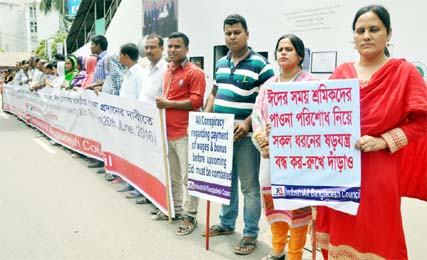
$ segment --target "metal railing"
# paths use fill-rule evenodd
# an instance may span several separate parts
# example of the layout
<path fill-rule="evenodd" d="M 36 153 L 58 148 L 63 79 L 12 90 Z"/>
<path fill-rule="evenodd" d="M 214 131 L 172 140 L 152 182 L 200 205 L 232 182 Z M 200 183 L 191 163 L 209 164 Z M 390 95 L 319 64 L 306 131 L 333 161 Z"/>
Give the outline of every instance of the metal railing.
<path fill-rule="evenodd" d="M 101 1 L 97 0 L 92 0 L 87 11 L 82 23 L 78 31 L 76 38 L 73 45 L 73 49 L 76 50 L 80 47 L 89 42 L 92 37 L 95 36 L 96 20 L 98 19 L 97 10 L 97 4 L 101 3 L 103 6 L 103 14 L 104 15 L 100 16 L 105 18 L 105 29 L 107 29 L 111 22 L 117 9 L 121 2 L 121 0 L 112 0 L 107 10 L 106 11 L 105 4 L 105 0 Z M 95 13 L 93 15 L 94 20 L 93 23 L 89 29 L 87 27 L 87 22 L 88 18 L 91 13 Z M 83 29 L 84 43 L 79 47 L 79 39 Z M 94 12 L 91 11 L 93 7 Z"/>

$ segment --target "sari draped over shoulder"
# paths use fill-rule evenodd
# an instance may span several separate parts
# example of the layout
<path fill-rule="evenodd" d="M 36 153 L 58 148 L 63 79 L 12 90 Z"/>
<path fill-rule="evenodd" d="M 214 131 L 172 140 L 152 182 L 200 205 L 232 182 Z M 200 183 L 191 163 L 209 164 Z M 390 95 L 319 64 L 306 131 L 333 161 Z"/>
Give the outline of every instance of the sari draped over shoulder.
<path fill-rule="evenodd" d="M 81 86 L 82 89 L 85 89 L 92 84 L 92 83 L 94 76 L 95 69 L 97 61 L 97 57 L 93 56 L 89 56 L 86 60 L 86 77 Z"/>
<path fill-rule="evenodd" d="M 391 149 L 374 152 L 362 152 L 361 193 L 360 205 L 356 216 L 349 215 L 326 207 L 318 207 L 317 223 L 317 246 L 328 251 L 328 259 L 364 259 L 368 260 L 385 259 L 403 260 L 407 258 L 407 250 L 403 231 L 400 207 L 401 203 L 401 196 L 411 196 L 426 200 L 426 187 L 427 170 L 426 166 L 427 102 L 427 90 L 425 82 L 414 66 L 402 59 L 391 59 L 374 74 L 366 87 L 360 89 L 361 129 L 361 134 L 378 137 L 398 127 L 404 133 L 403 138 L 409 145 L 396 151 Z M 336 68 L 330 79 L 340 79 L 357 78 L 357 73 L 353 63 L 346 63 Z"/>
<path fill-rule="evenodd" d="M 311 212 L 311 207 L 306 207 L 295 210 L 278 210 L 274 208 L 273 199 L 271 189 L 271 181 L 269 163 L 269 159 L 261 158 L 260 170 L 262 191 L 262 200 L 267 222 L 270 224 L 277 222 L 285 222 L 289 224 L 291 228 L 295 228 L 307 225 L 311 222 L 312 217 Z M 268 105 L 268 98 L 266 86 L 270 83 L 275 83 L 279 81 L 278 75 L 276 75 L 269 79 L 260 89 L 252 114 L 252 124 L 254 133 L 260 130 L 264 130 L 265 126 L 269 122 L 267 109 Z M 292 81 L 294 82 L 317 80 L 310 74 L 305 72 L 300 72 Z M 253 141 L 256 147 L 258 147 L 257 141 L 255 140 L 253 135 Z"/>
<path fill-rule="evenodd" d="M 413 143 L 410 143 L 403 151 L 401 169 L 401 174 L 402 176 L 400 185 L 401 189 L 401 195 L 405 197 L 416 198 L 427 202 L 427 137 L 423 137 Z"/>
<path fill-rule="evenodd" d="M 69 83 L 71 84 L 73 80 L 79 72 L 77 69 L 77 59 L 73 56 L 69 56 L 66 58 L 72 60 L 73 64 L 72 68 L 70 71 L 66 71 L 65 69 L 65 80 Z"/>
<path fill-rule="evenodd" d="M 79 71 L 77 75 L 74 78 L 71 83 L 72 86 L 75 87 L 81 87 L 83 83 L 87 76 L 87 74 L 85 70 L 80 70 L 82 71 Z"/>

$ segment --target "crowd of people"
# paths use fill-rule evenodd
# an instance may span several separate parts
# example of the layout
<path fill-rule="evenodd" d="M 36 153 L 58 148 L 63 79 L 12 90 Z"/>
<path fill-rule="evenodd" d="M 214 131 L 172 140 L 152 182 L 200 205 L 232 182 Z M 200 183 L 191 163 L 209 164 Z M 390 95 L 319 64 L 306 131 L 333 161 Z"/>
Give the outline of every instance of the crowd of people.
<path fill-rule="evenodd" d="M 229 205 L 222 205 L 218 224 L 211 226 L 208 233 L 202 232 L 202 236 L 218 236 L 231 234 L 235 231 L 239 208 L 239 180 L 243 199 L 243 238 L 234 248 L 234 253 L 242 255 L 250 254 L 256 249 L 261 212 L 263 208 L 272 233 L 272 250 L 264 259 L 269 260 L 288 259 L 292 260 L 301 259 L 309 228 L 313 220 L 311 206 L 290 211 L 274 209 L 269 164 L 269 137 L 270 127 L 267 115 L 267 103 L 266 84 L 273 82 L 295 82 L 316 80 L 315 76 L 301 70 L 305 50 L 303 40 L 294 34 L 285 34 L 278 39 L 275 46 L 275 58 L 280 68 L 280 72 L 275 73 L 270 63 L 261 55 L 253 51 L 248 45 L 249 31 L 245 18 L 237 14 L 226 16 L 223 24 L 224 40 L 230 52 L 217 62 L 213 88 L 205 104 L 203 100 L 206 84 L 204 72 L 188 60 L 189 39 L 184 33 L 174 32 L 168 38 L 167 48 L 168 62 L 163 57 L 164 41 L 157 35 L 149 35 L 144 42 L 144 52 L 150 63 L 144 69 L 138 62 L 138 47 L 132 43 L 122 45 L 117 56 L 107 54 L 108 42 L 104 36 L 94 36 L 91 40 L 91 51 L 93 55 L 88 57 L 57 56 L 55 63 L 36 57 L 17 63 L 16 72 L 8 71 L 5 75 L 4 82 L 22 85 L 27 84 L 32 92 L 45 87 L 60 88 L 71 91 L 89 89 L 139 101 L 166 110 L 166 123 L 172 192 L 175 214 L 174 220 L 181 221 L 175 235 L 181 236 L 191 234 L 198 225 L 197 218 L 199 199 L 188 194 L 188 138 L 187 134 L 189 111 L 198 111 L 204 106 L 205 112 L 230 113 L 235 115 L 231 200 Z M 355 48 L 359 54 L 359 60 L 340 65 L 332 74 L 331 79 L 358 78 L 360 83 L 361 121 L 361 136 L 354 145 L 362 154 L 362 174 L 360 208 L 355 216 L 324 207 L 317 207 L 316 230 L 317 244 L 322 250 L 324 259 L 407 259 L 407 255 L 400 210 L 400 169 L 405 156 L 415 156 L 410 152 L 400 153 L 408 143 L 427 147 L 417 139 L 424 138 L 427 132 L 427 86 L 415 67 L 403 59 L 390 58 L 386 47 L 392 33 L 389 13 L 383 6 L 373 5 L 361 8 L 357 13 L 352 25 Z M 127 198 L 136 200 L 137 204 L 147 204 L 151 202 L 128 183 L 117 190 L 128 193 Z M 100 167 L 97 173 L 105 173 L 106 180 L 121 184 L 123 179 L 104 172 L 103 162 L 93 162 L 87 167 Z M 418 167 L 423 162 L 413 161 L 415 176 L 424 177 L 427 171 L 425 167 Z M 152 219 L 158 221 L 167 220 L 168 216 L 154 207 Z M 285 255 L 286 243 L 289 249 Z"/>
<path fill-rule="evenodd" d="M 30 91 L 36 91 L 45 87 L 59 88 L 67 90 L 72 90 L 85 89 L 92 84 L 92 80 L 94 72 L 94 66 L 97 60 L 96 56 L 84 57 L 76 57 L 73 55 L 65 56 L 58 53 L 52 61 L 36 56 L 32 56 L 30 59 L 17 62 L 15 68 L 3 71 L 2 83 L 15 85 L 28 86 Z"/>

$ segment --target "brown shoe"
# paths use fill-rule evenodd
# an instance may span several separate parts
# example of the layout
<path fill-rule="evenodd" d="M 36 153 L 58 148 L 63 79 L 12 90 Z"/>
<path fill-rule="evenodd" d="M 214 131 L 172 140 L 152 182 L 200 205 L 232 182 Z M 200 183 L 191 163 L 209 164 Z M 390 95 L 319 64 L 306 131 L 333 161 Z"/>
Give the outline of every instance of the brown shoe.
<path fill-rule="evenodd" d="M 233 233 L 235 231 L 233 230 L 227 230 L 223 229 L 220 225 L 214 225 L 209 228 L 209 237 L 211 237 L 223 235 L 229 235 Z M 201 236 L 206 237 L 206 233 L 205 231 L 201 233 Z"/>

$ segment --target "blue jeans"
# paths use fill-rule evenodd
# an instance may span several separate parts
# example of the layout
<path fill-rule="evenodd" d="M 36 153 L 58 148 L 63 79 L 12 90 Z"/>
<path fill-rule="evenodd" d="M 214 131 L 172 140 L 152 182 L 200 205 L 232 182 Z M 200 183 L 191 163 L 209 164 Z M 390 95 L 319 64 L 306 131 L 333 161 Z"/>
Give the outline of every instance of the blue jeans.
<path fill-rule="evenodd" d="M 253 144 L 250 137 L 246 137 L 234 143 L 232 177 L 231 186 L 231 196 L 230 205 L 222 205 L 220 216 L 220 224 L 223 229 L 228 230 L 234 230 L 239 209 L 239 202 L 238 179 L 240 179 L 242 192 L 244 197 L 244 208 L 243 212 L 244 222 L 243 236 L 256 238 L 258 236 L 259 226 L 258 226 L 261 213 L 261 206 L 260 189 L 259 176 L 260 154 Z"/>

